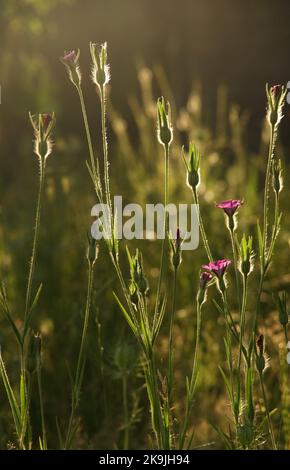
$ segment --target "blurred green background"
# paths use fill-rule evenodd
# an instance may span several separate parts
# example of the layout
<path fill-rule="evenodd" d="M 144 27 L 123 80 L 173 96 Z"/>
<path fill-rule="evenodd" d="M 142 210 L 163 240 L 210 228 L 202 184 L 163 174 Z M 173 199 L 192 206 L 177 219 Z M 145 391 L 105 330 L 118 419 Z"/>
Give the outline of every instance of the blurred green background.
<path fill-rule="evenodd" d="M 90 79 L 89 41 L 107 41 L 112 78 L 108 105 L 110 122 L 108 127 L 113 191 L 124 196 L 124 201 L 157 202 L 162 196 L 163 161 L 160 147 L 156 142 L 155 101 L 162 92 L 172 103 L 175 140 L 171 157 L 171 201 L 190 202 L 180 152 L 181 145 L 192 139 L 200 145 L 203 153 L 201 195 L 206 224 L 216 256 L 230 256 L 230 246 L 221 213 L 214 209 L 214 202 L 229 197 L 246 199 L 240 218 L 240 232 L 254 230 L 261 208 L 260 191 L 266 157 L 268 133 L 265 124 L 265 83 L 286 83 L 290 77 L 288 59 L 290 5 L 288 1 L 233 2 L 224 0 L 173 1 L 49 0 L 1 0 L 0 5 L 0 74 L 1 94 L 0 117 L 0 234 L 1 278 L 5 281 L 14 316 L 21 325 L 37 189 L 37 161 L 32 152 L 32 132 L 27 113 L 56 111 L 55 150 L 49 160 L 39 256 L 35 285 L 45 284 L 35 320 L 35 329 L 41 331 L 44 338 L 43 366 L 49 447 L 57 448 L 56 416 L 63 430 L 66 426 L 70 404 L 69 369 L 74 367 L 79 344 L 86 285 L 86 232 L 91 223 L 90 210 L 95 201 L 85 164 L 87 150 L 77 96 L 59 59 L 63 51 L 80 47 L 84 89 L 96 147 L 100 154 L 100 117 L 98 100 Z M 76 445 L 81 448 L 109 448 L 122 446 L 123 421 L 121 376 L 130 363 L 129 390 L 132 419 L 131 448 L 148 446 L 149 410 L 134 343 L 112 298 L 112 288 L 118 289 L 105 248 L 101 247 L 100 258 L 96 266 L 95 299 L 91 322 L 85 383 L 80 413 L 80 430 Z M 222 340 L 223 324 L 210 301 L 206 309 L 202 339 L 202 366 L 199 399 L 192 423 L 197 428 L 194 446 L 209 443 L 216 448 L 222 445 L 210 423 L 223 424 L 226 399 L 218 367 L 224 359 Z M 184 256 L 178 291 L 180 295 L 175 329 L 177 413 L 182 412 L 185 382 L 191 364 L 195 320 L 193 302 L 199 267 L 205 260 L 202 248 Z M 266 291 L 264 298 L 265 328 L 272 360 L 267 379 L 273 407 L 284 397 L 281 441 L 290 447 L 290 391 L 284 369 L 279 368 L 279 349 L 282 339 L 271 296 Z M 289 105 L 286 104 L 278 149 L 285 166 L 284 227 L 268 287 L 274 290 L 290 287 L 289 258 L 290 227 L 289 220 Z M 4 319 L 0 316 L 0 343 L 9 373 L 15 380 L 18 370 L 14 340 Z M 1 387 L 0 402 L 0 447 L 5 448 L 13 439 L 8 403 Z M 150 286 L 155 289 L 160 246 L 151 243 L 142 243 Z M 161 367 L 167 348 L 166 321 L 159 346 Z M 31 410 L 37 434 L 39 430 L 39 410 L 36 404 Z M 249 315 L 255 298 L 253 290 L 249 310 Z M 280 378 L 280 388 L 272 386 Z"/>

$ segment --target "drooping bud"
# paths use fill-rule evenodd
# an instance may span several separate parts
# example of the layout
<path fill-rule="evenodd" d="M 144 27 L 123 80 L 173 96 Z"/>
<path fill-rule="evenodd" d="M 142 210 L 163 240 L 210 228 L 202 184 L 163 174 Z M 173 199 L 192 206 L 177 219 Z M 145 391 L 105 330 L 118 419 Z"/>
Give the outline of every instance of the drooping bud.
<path fill-rule="evenodd" d="M 279 293 L 276 297 L 276 303 L 279 315 L 279 320 L 282 326 L 286 327 L 289 321 L 289 317 L 287 307 L 287 293 L 284 291 Z"/>
<path fill-rule="evenodd" d="M 172 141 L 173 137 L 173 130 L 171 122 L 171 115 L 170 106 L 169 102 L 165 103 L 164 97 L 162 97 L 157 100 L 157 136 L 160 143 L 165 146 L 168 147 Z"/>
<path fill-rule="evenodd" d="M 264 355 L 265 351 L 265 346 L 264 337 L 261 333 L 258 338 L 256 342 L 256 367 L 258 371 L 258 372 L 262 373 L 265 368 L 265 359 Z"/>
<path fill-rule="evenodd" d="M 100 45 L 100 46 L 91 42 L 90 45 L 90 51 L 93 64 L 92 65 L 92 80 L 99 88 L 101 90 L 107 85 L 110 79 L 110 73 L 109 66 L 107 63 L 107 44 L 106 42 Z"/>
<path fill-rule="evenodd" d="M 81 74 L 79 60 L 80 54 L 80 50 L 78 49 L 77 51 L 73 50 L 72 49 L 69 53 L 65 52 L 63 57 L 60 58 L 60 60 L 65 66 L 68 72 L 69 77 L 72 83 L 78 88 L 81 84 Z"/>
<path fill-rule="evenodd" d="M 266 92 L 268 105 L 267 108 L 267 118 L 270 125 L 274 127 L 278 125 L 283 117 L 282 112 L 283 107 L 287 90 L 284 86 L 280 85 L 276 85 L 269 88 L 269 84 L 266 84 Z"/>
<path fill-rule="evenodd" d="M 36 155 L 41 159 L 45 159 L 51 154 L 52 148 L 52 142 L 51 137 L 52 131 L 55 125 L 55 113 L 47 113 L 35 115 L 30 114 L 29 112 L 29 116 L 34 132 L 35 139 L 34 144 L 34 150 Z"/>
<path fill-rule="evenodd" d="M 272 183 L 273 189 L 276 193 L 278 195 L 283 188 L 283 186 L 282 171 L 281 160 L 279 159 L 274 159 L 272 163 Z"/>
<path fill-rule="evenodd" d="M 253 268 L 253 263 L 254 253 L 252 247 L 253 243 L 253 239 L 250 235 L 247 239 L 244 233 L 243 236 L 239 245 L 239 252 L 240 256 L 239 269 L 242 274 L 246 277 L 252 272 Z"/>
<path fill-rule="evenodd" d="M 33 373 L 39 366 L 40 368 L 41 358 L 41 335 L 32 333 L 29 342 L 27 356 L 27 370 L 29 373 Z"/>

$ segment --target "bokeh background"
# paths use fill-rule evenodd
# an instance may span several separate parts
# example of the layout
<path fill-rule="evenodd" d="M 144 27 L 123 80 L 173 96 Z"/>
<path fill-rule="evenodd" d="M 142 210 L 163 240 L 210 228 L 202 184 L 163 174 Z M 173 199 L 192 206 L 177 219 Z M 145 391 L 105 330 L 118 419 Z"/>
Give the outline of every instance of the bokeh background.
<path fill-rule="evenodd" d="M 37 187 L 37 162 L 32 151 L 32 132 L 27 113 L 56 111 L 55 150 L 49 162 L 39 256 L 35 285 L 45 282 L 34 326 L 44 337 L 43 367 L 49 446 L 57 448 L 56 417 L 62 429 L 66 426 L 70 403 L 69 369 L 74 368 L 79 342 L 86 283 L 86 232 L 91 223 L 90 210 L 94 202 L 94 196 L 85 165 L 87 149 L 77 96 L 59 59 L 65 50 L 80 48 L 84 91 L 97 150 L 100 154 L 100 113 L 96 92 L 90 80 L 89 41 L 100 43 L 107 40 L 112 74 L 108 104 L 111 177 L 114 192 L 123 195 L 124 201 L 155 202 L 162 197 L 163 160 L 155 133 L 155 101 L 162 92 L 172 103 L 175 141 L 172 151 L 171 197 L 173 201 L 190 202 L 180 155 L 181 145 L 192 139 L 200 145 L 203 153 L 201 194 L 206 223 L 216 256 L 231 256 L 222 214 L 214 209 L 214 201 L 228 197 L 243 197 L 245 202 L 240 219 L 240 231 L 253 231 L 261 209 L 260 191 L 266 157 L 268 136 L 265 124 L 265 83 L 287 83 L 290 78 L 288 55 L 290 39 L 289 27 L 290 5 L 288 1 L 175 0 L 171 1 L 95 0 L 0 0 L 0 81 L 1 87 L 0 124 L 0 232 L 1 280 L 5 281 L 14 316 L 21 325 Z M 122 381 L 124 370 L 128 370 L 129 398 L 132 417 L 131 448 L 150 446 L 148 435 L 149 411 L 135 345 L 112 298 L 112 289 L 119 288 L 103 246 L 96 269 L 94 308 L 90 328 L 87 369 L 80 413 L 80 429 L 76 445 L 81 448 L 104 448 L 121 447 L 123 434 Z M 211 425 L 222 424 L 227 404 L 218 367 L 224 360 L 222 340 L 223 324 L 210 301 L 205 316 L 202 337 L 202 366 L 201 381 L 193 421 L 196 430 L 194 446 L 209 444 L 209 448 L 223 446 Z M 184 256 L 180 280 L 177 319 L 175 327 L 177 413 L 183 410 L 185 376 L 190 371 L 195 321 L 193 302 L 199 266 L 205 260 L 202 249 Z M 290 395 L 287 372 L 279 366 L 282 337 L 271 295 L 264 293 L 265 330 L 272 359 L 267 381 L 273 408 L 283 398 L 284 408 L 278 417 L 283 445 L 290 446 Z M 285 166 L 284 226 L 267 290 L 289 289 L 289 182 L 290 112 L 286 104 L 278 149 Z M 11 333 L 4 319 L 0 316 L 0 342 L 9 373 L 16 380 L 19 366 Z M 13 437 L 8 405 L 1 388 L 0 409 L 0 446 L 5 449 Z M 156 282 L 159 248 L 156 244 L 144 243 L 145 263 L 153 293 Z M 166 321 L 159 346 L 161 367 L 167 350 Z M 36 404 L 31 410 L 35 426 L 39 430 L 39 410 Z M 255 290 L 249 302 L 249 316 L 254 306 Z M 279 387 L 272 386 L 279 379 Z"/>

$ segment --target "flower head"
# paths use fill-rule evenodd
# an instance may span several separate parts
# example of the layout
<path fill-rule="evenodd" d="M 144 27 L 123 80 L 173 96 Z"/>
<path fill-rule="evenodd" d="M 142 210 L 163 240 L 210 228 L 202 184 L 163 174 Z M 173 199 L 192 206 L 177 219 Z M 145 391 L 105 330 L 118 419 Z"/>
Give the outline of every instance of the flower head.
<path fill-rule="evenodd" d="M 231 263 L 231 261 L 226 259 L 221 259 L 223 260 L 219 260 L 212 262 L 211 261 L 208 265 L 204 265 L 201 267 L 209 271 L 213 274 L 219 279 L 222 279 L 225 273 L 227 268 Z"/>
<path fill-rule="evenodd" d="M 223 209 L 226 214 L 230 217 L 231 217 L 235 214 L 236 210 L 244 203 L 240 200 L 229 200 L 221 202 L 215 205 L 217 206 L 215 207 Z"/>
<path fill-rule="evenodd" d="M 50 154 L 52 150 L 52 143 L 51 136 L 53 128 L 55 124 L 55 113 L 46 113 L 35 115 L 29 113 L 31 123 L 34 130 L 35 140 L 35 151 L 36 155 L 40 158 L 47 158 Z"/>
<path fill-rule="evenodd" d="M 60 59 L 67 64 L 71 64 L 76 62 L 78 54 L 77 54 L 75 50 L 72 50 L 68 52 L 65 52 L 63 57 Z"/>
<path fill-rule="evenodd" d="M 101 90 L 107 85 L 110 79 L 110 70 L 109 66 L 107 62 L 107 44 L 106 42 L 100 45 L 90 42 L 90 50 L 92 61 L 92 80 L 99 88 Z"/>
<path fill-rule="evenodd" d="M 268 104 L 267 109 L 267 115 L 268 121 L 271 126 L 277 126 L 280 122 L 283 117 L 282 112 L 283 107 L 287 90 L 284 86 L 280 85 L 275 85 L 271 87 L 267 84 L 266 87 L 266 92 Z"/>

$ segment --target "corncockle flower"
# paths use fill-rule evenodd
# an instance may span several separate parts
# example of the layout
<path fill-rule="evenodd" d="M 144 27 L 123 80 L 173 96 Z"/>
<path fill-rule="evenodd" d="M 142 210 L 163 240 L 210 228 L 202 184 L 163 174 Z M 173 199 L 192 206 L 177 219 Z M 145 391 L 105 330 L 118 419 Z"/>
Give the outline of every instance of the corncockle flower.
<path fill-rule="evenodd" d="M 157 102 L 157 136 L 160 143 L 165 146 L 169 146 L 172 141 L 173 137 L 173 129 L 171 123 L 171 115 L 170 106 L 169 102 L 165 103 L 164 97 L 160 97 Z"/>
<path fill-rule="evenodd" d="M 243 203 L 241 200 L 229 200 L 221 202 L 215 205 L 217 206 L 215 207 L 223 209 L 227 216 L 232 217 L 235 213 L 237 210 Z"/>
<path fill-rule="evenodd" d="M 90 45 L 90 51 L 93 63 L 92 70 L 92 80 L 99 88 L 102 92 L 103 87 L 109 83 L 110 77 L 110 71 L 109 66 L 107 63 L 107 43 L 101 44 L 100 46 L 91 42 Z"/>
<path fill-rule="evenodd" d="M 81 83 L 81 73 L 79 63 L 80 50 L 78 49 L 77 51 L 73 50 L 64 53 L 64 56 L 60 58 L 60 61 L 66 66 L 71 82 L 77 87 L 79 87 Z"/>
<path fill-rule="evenodd" d="M 231 263 L 231 261 L 227 259 L 223 259 L 221 260 L 213 261 L 206 265 L 202 265 L 202 268 L 207 270 L 211 272 L 213 274 L 219 279 L 222 279 L 225 273 L 227 268 Z"/>
<path fill-rule="evenodd" d="M 267 114 L 267 118 L 270 125 L 274 127 L 278 125 L 281 120 L 283 116 L 282 114 L 282 110 L 284 103 L 287 90 L 284 86 L 280 85 L 276 85 L 269 88 L 269 84 L 266 84 L 266 92 L 268 104 Z"/>

